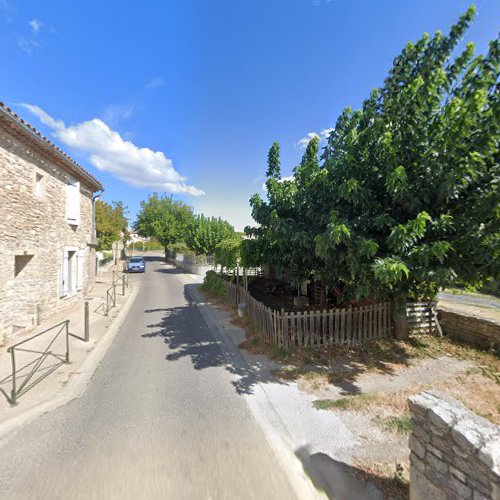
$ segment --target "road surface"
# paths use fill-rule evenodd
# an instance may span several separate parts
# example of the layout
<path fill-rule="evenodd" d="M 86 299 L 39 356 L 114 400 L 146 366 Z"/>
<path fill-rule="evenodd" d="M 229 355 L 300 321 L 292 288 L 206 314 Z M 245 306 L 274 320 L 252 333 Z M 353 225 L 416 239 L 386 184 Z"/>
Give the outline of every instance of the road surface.
<path fill-rule="evenodd" d="M 492 296 L 483 295 L 459 294 L 447 293 L 443 292 L 438 294 L 439 300 L 457 304 L 461 304 L 473 306 L 478 307 L 484 307 L 500 311 L 500 300 Z"/>
<path fill-rule="evenodd" d="M 243 397 L 235 390 L 234 375 L 219 346 L 195 305 L 190 305 L 180 271 L 168 267 L 158 260 L 149 262 L 147 274 L 131 276 L 142 285 L 138 297 L 108 352 L 83 396 L 33 421 L 0 447 L 0 498 L 70 499 L 181 498 L 211 499 L 226 498 L 291 499 L 296 497 L 262 431 L 255 421 Z"/>

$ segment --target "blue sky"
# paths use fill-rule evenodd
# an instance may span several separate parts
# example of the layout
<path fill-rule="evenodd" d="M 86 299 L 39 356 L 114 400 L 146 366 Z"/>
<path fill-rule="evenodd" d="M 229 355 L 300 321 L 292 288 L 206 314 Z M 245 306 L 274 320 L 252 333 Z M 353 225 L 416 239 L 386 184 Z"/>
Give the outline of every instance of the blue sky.
<path fill-rule="evenodd" d="M 262 191 L 268 148 L 275 139 L 281 143 L 283 175 L 289 175 L 304 151 L 299 140 L 332 127 L 346 105 L 359 106 L 371 89 L 380 85 L 392 63 L 407 41 L 419 38 L 425 32 L 446 31 L 471 2 L 456 0 L 383 1 L 363 0 L 241 0 L 99 1 L 73 2 L 54 0 L 49 2 L 0 0 L 0 98 L 53 140 L 102 181 L 105 186 L 104 200 L 122 200 L 129 208 L 132 219 L 147 193 L 165 190 L 195 206 L 195 211 L 225 217 L 239 230 L 251 222 L 248 200 L 253 193 Z M 488 40 L 496 37 L 500 26 L 500 2 L 496 0 L 476 1 L 478 15 L 466 38 L 475 42 L 478 52 L 485 52 Z"/>

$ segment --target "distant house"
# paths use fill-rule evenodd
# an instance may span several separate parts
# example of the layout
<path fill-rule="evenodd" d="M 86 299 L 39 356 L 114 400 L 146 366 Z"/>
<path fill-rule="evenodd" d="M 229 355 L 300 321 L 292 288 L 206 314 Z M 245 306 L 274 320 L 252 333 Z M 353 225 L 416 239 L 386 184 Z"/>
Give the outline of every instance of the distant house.
<path fill-rule="evenodd" d="M 128 235 L 130 244 L 131 243 L 140 243 L 144 242 L 149 241 L 149 238 L 140 236 L 138 233 L 134 232 L 130 232 Z"/>
<path fill-rule="evenodd" d="M 101 183 L 72 159 L 2 103 L 0 103 L 0 340 L 18 331 L 32 326 L 80 298 L 82 293 L 93 286 L 96 269 L 96 244 L 94 214 L 94 193 L 103 190 Z"/>

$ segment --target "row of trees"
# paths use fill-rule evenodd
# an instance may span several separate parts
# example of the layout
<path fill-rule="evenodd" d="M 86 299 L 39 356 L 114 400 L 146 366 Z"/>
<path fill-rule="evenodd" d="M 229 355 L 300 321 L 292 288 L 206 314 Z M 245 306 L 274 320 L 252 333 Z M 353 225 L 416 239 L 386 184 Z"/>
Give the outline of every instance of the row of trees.
<path fill-rule="evenodd" d="M 195 215 L 192 207 L 181 201 L 175 200 L 170 196 L 155 193 L 146 200 L 141 202 L 141 208 L 137 216 L 134 227 L 141 236 L 153 238 L 162 244 L 166 256 L 180 245 L 184 246 L 197 255 L 213 255 L 217 253 L 217 247 L 223 243 L 238 241 L 239 237 L 232 226 L 227 222 L 219 218 Z"/>
<path fill-rule="evenodd" d="M 409 43 L 396 59 L 382 87 L 374 90 L 359 110 L 344 109 L 319 158 L 317 137 L 311 140 L 291 180 L 281 178 L 279 143 L 273 143 L 268 155 L 266 200 L 255 194 L 251 199 L 252 215 L 258 226 L 245 229 L 250 238 L 242 251 L 249 259 L 287 270 L 297 284 L 312 274 L 328 286 L 341 286 L 347 299 L 395 297 L 401 306 L 408 298 L 421 299 L 434 297 L 439 289 L 457 282 L 476 284 L 490 277 L 498 279 L 500 263 L 500 100 L 499 75 L 500 47 L 498 39 L 491 42 L 487 54 L 474 56 L 474 44 L 469 44 L 457 56 L 453 56 L 474 15 L 474 8 L 470 8 L 445 36 L 439 32 L 432 37 L 425 35 L 415 43 Z"/>

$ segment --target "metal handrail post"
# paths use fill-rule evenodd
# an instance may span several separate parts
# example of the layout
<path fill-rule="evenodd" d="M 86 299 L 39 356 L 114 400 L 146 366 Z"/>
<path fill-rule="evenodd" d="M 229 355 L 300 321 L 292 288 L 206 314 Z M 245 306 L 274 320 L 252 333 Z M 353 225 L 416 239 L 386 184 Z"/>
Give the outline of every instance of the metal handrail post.
<path fill-rule="evenodd" d="M 105 316 L 108 316 L 109 312 L 109 290 L 107 290 L 106 293 L 106 303 Z"/>
<path fill-rule="evenodd" d="M 69 320 L 67 320 L 65 325 L 66 333 L 66 363 L 70 363 L 70 359 L 69 342 Z"/>
<path fill-rule="evenodd" d="M 89 332 L 89 302 L 85 300 L 84 309 L 84 338 L 85 342 L 89 342 L 90 335 Z"/>
<path fill-rule="evenodd" d="M 17 405 L 17 396 L 16 375 L 16 370 L 15 355 L 14 348 L 9 349 L 11 353 L 12 371 L 12 382 L 11 399 L 10 403 L 13 405 Z"/>

